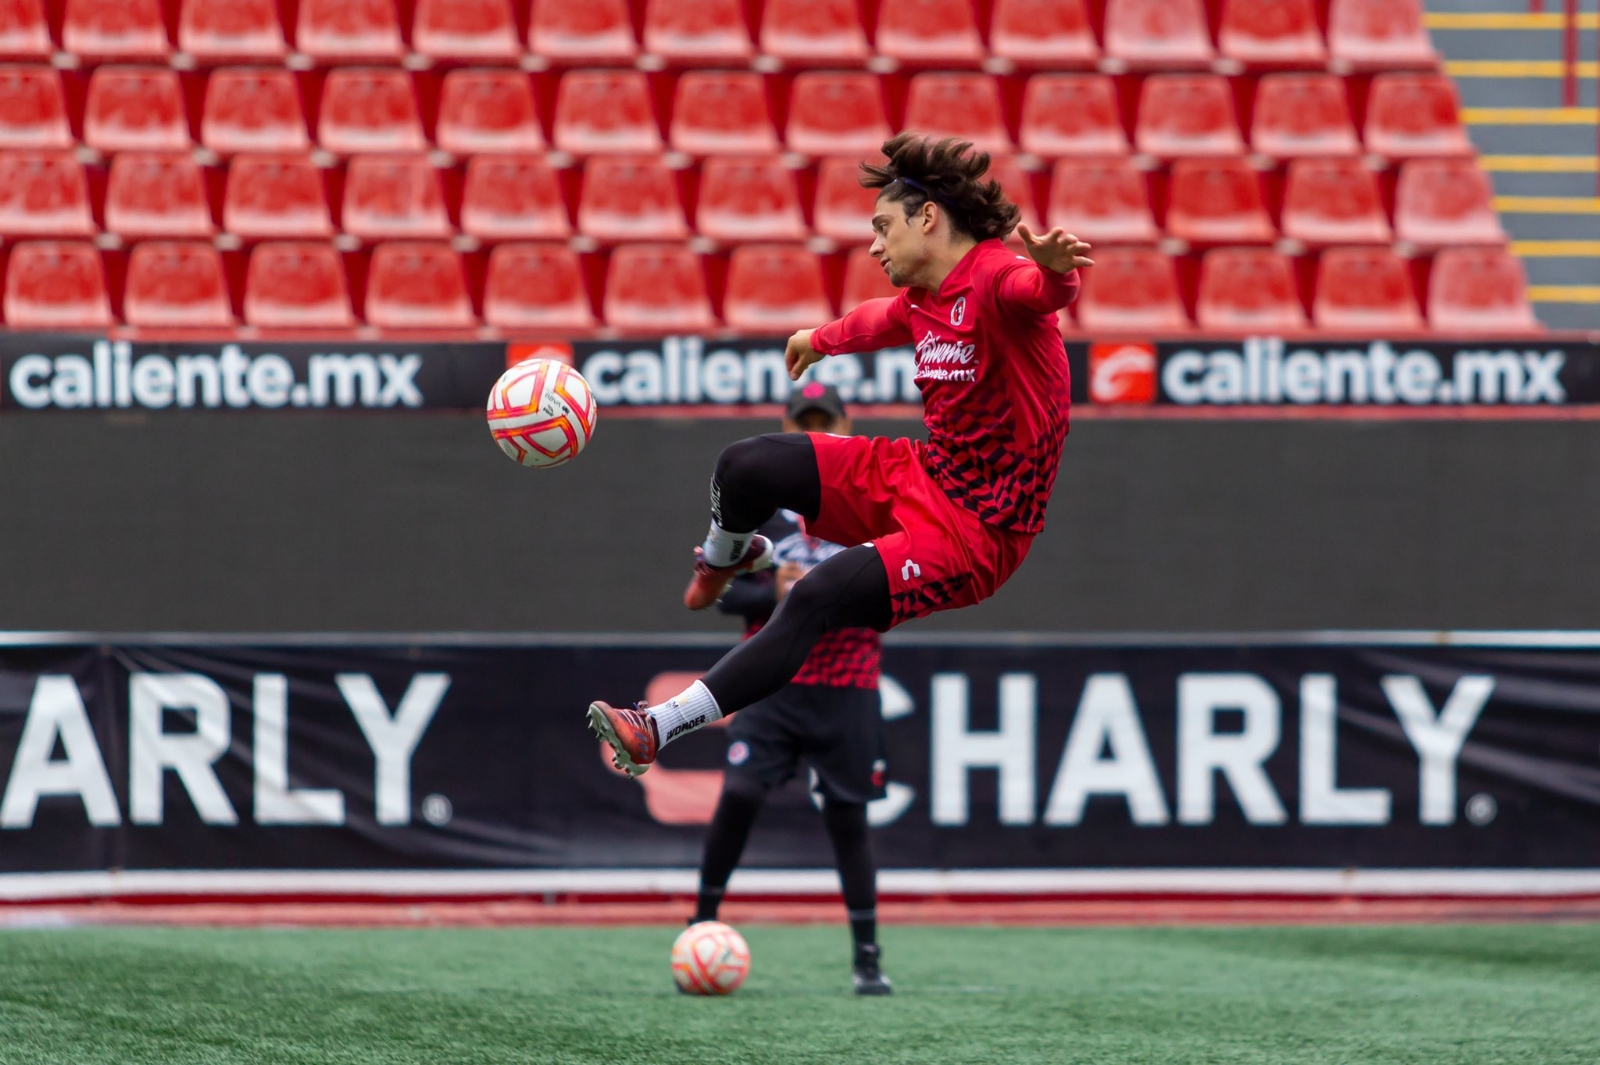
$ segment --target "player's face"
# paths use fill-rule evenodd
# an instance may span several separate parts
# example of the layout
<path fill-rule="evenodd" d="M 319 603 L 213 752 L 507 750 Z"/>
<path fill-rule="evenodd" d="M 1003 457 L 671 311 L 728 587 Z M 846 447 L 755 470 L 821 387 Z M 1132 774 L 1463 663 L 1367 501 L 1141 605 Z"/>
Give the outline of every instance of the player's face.
<path fill-rule="evenodd" d="M 897 287 L 910 287 L 931 258 L 928 237 L 932 227 L 930 215 L 926 205 L 907 218 L 901 202 L 879 197 L 872 221 L 875 236 L 869 251 L 885 271 L 891 283 Z"/>

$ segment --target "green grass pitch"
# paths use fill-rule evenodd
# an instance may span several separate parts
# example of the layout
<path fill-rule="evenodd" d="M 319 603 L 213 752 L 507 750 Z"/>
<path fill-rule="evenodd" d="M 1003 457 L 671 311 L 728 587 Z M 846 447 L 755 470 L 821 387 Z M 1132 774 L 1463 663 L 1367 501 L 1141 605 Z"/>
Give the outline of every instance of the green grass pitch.
<path fill-rule="evenodd" d="M 845 934 L 841 928 L 749 926 L 754 969 L 745 987 L 729 999 L 692 999 L 672 992 L 667 960 L 672 928 L 333 931 L 86 928 L 0 932 L 0 1062 L 36 1065 L 294 1063 L 831 1063 L 1083 1063 L 1087 1065 L 1370 1063 L 1592 1065 L 1600 1060 L 1600 924 L 1494 926 L 1090 929 L 890 927 L 882 937 L 896 996 L 861 1000 L 849 994 Z"/>

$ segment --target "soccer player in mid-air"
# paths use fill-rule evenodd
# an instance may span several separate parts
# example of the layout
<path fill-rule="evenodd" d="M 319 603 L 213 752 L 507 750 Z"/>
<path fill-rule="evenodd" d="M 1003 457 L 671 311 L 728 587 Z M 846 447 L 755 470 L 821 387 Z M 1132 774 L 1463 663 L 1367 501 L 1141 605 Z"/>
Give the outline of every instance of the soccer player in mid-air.
<path fill-rule="evenodd" d="M 766 626 L 727 654 L 688 689 L 659 705 L 614 706 L 597 700 L 588 710 L 589 722 L 630 776 L 645 772 L 666 743 L 774 694 L 789 683 L 824 632 L 861 626 L 881 631 L 932 612 L 975 604 L 992 595 L 1017 570 L 1042 525 L 1069 423 L 1069 372 L 1055 313 L 1076 298 L 1089 246 L 1056 228 L 1040 236 L 1017 224 L 1019 210 L 986 175 L 990 158 L 967 143 L 902 134 L 883 144 L 884 165 L 863 165 L 862 185 L 877 189 L 871 250 L 900 294 L 866 302 L 841 319 L 790 337 L 785 362 L 794 380 L 827 355 L 913 345 L 929 441 L 780 432 L 737 441 L 720 453 L 711 484 L 711 524 L 684 599 L 690 609 L 713 606 L 737 576 L 773 566 L 773 544 L 756 531 L 781 507 L 803 516 L 810 534 L 847 547 L 797 580 Z M 1001 241 L 1015 228 L 1027 255 L 1016 254 Z"/>

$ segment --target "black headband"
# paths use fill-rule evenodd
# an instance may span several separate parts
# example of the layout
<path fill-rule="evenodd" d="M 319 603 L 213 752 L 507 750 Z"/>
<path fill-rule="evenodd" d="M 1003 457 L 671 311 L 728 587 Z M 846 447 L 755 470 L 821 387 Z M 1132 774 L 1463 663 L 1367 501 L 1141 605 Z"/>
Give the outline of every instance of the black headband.
<path fill-rule="evenodd" d="M 923 194 L 925 198 L 934 202 L 941 206 L 945 206 L 944 202 L 936 195 L 922 184 L 912 179 L 905 177 L 897 177 L 895 180 Z"/>

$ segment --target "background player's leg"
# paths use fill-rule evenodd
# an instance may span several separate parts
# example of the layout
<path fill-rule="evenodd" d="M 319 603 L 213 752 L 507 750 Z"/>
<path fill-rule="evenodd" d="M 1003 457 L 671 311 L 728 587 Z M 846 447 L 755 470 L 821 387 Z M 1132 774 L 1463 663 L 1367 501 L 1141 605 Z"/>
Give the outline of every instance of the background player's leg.
<path fill-rule="evenodd" d="M 886 628 L 891 617 L 888 577 L 876 548 L 861 544 L 831 557 L 794 584 L 769 621 L 760 631 L 727 654 L 701 680 L 724 716 L 775 693 L 793 678 L 822 634 L 832 629 L 852 627 Z"/>
<path fill-rule="evenodd" d="M 724 784 L 705 844 L 701 866 L 699 894 L 694 921 L 715 920 L 732 872 L 738 863 L 753 826 L 766 798 L 766 788 L 758 781 L 741 774 L 729 773 L 724 780 Z"/>
<path fill-rule="evenodd" d="M 727 446 L 719 456 L 711 483 L 711 524 L 703 548 L 705 562 L 714 567 L 728 567 L 742 559 L 756 529 L 783 506 L 814 520 L 820 507 L 821 489 L 815 450 L 805 433 L 779 433 L 747 438 Z"/>
<path fill-rule="evenodd" d="M 844 900 L 847 910 L 854 948 L 854 978 L 857 991 L 863 994 L 884 994 L 890 991 L 889 981 L 882 975 L 880 951 L 876 943 L 876 874 L 870 847 L 866 807 L 858 803 L 839 803 L 829 799 L 824 806 L 824 822 L 834 850 Z"/>

